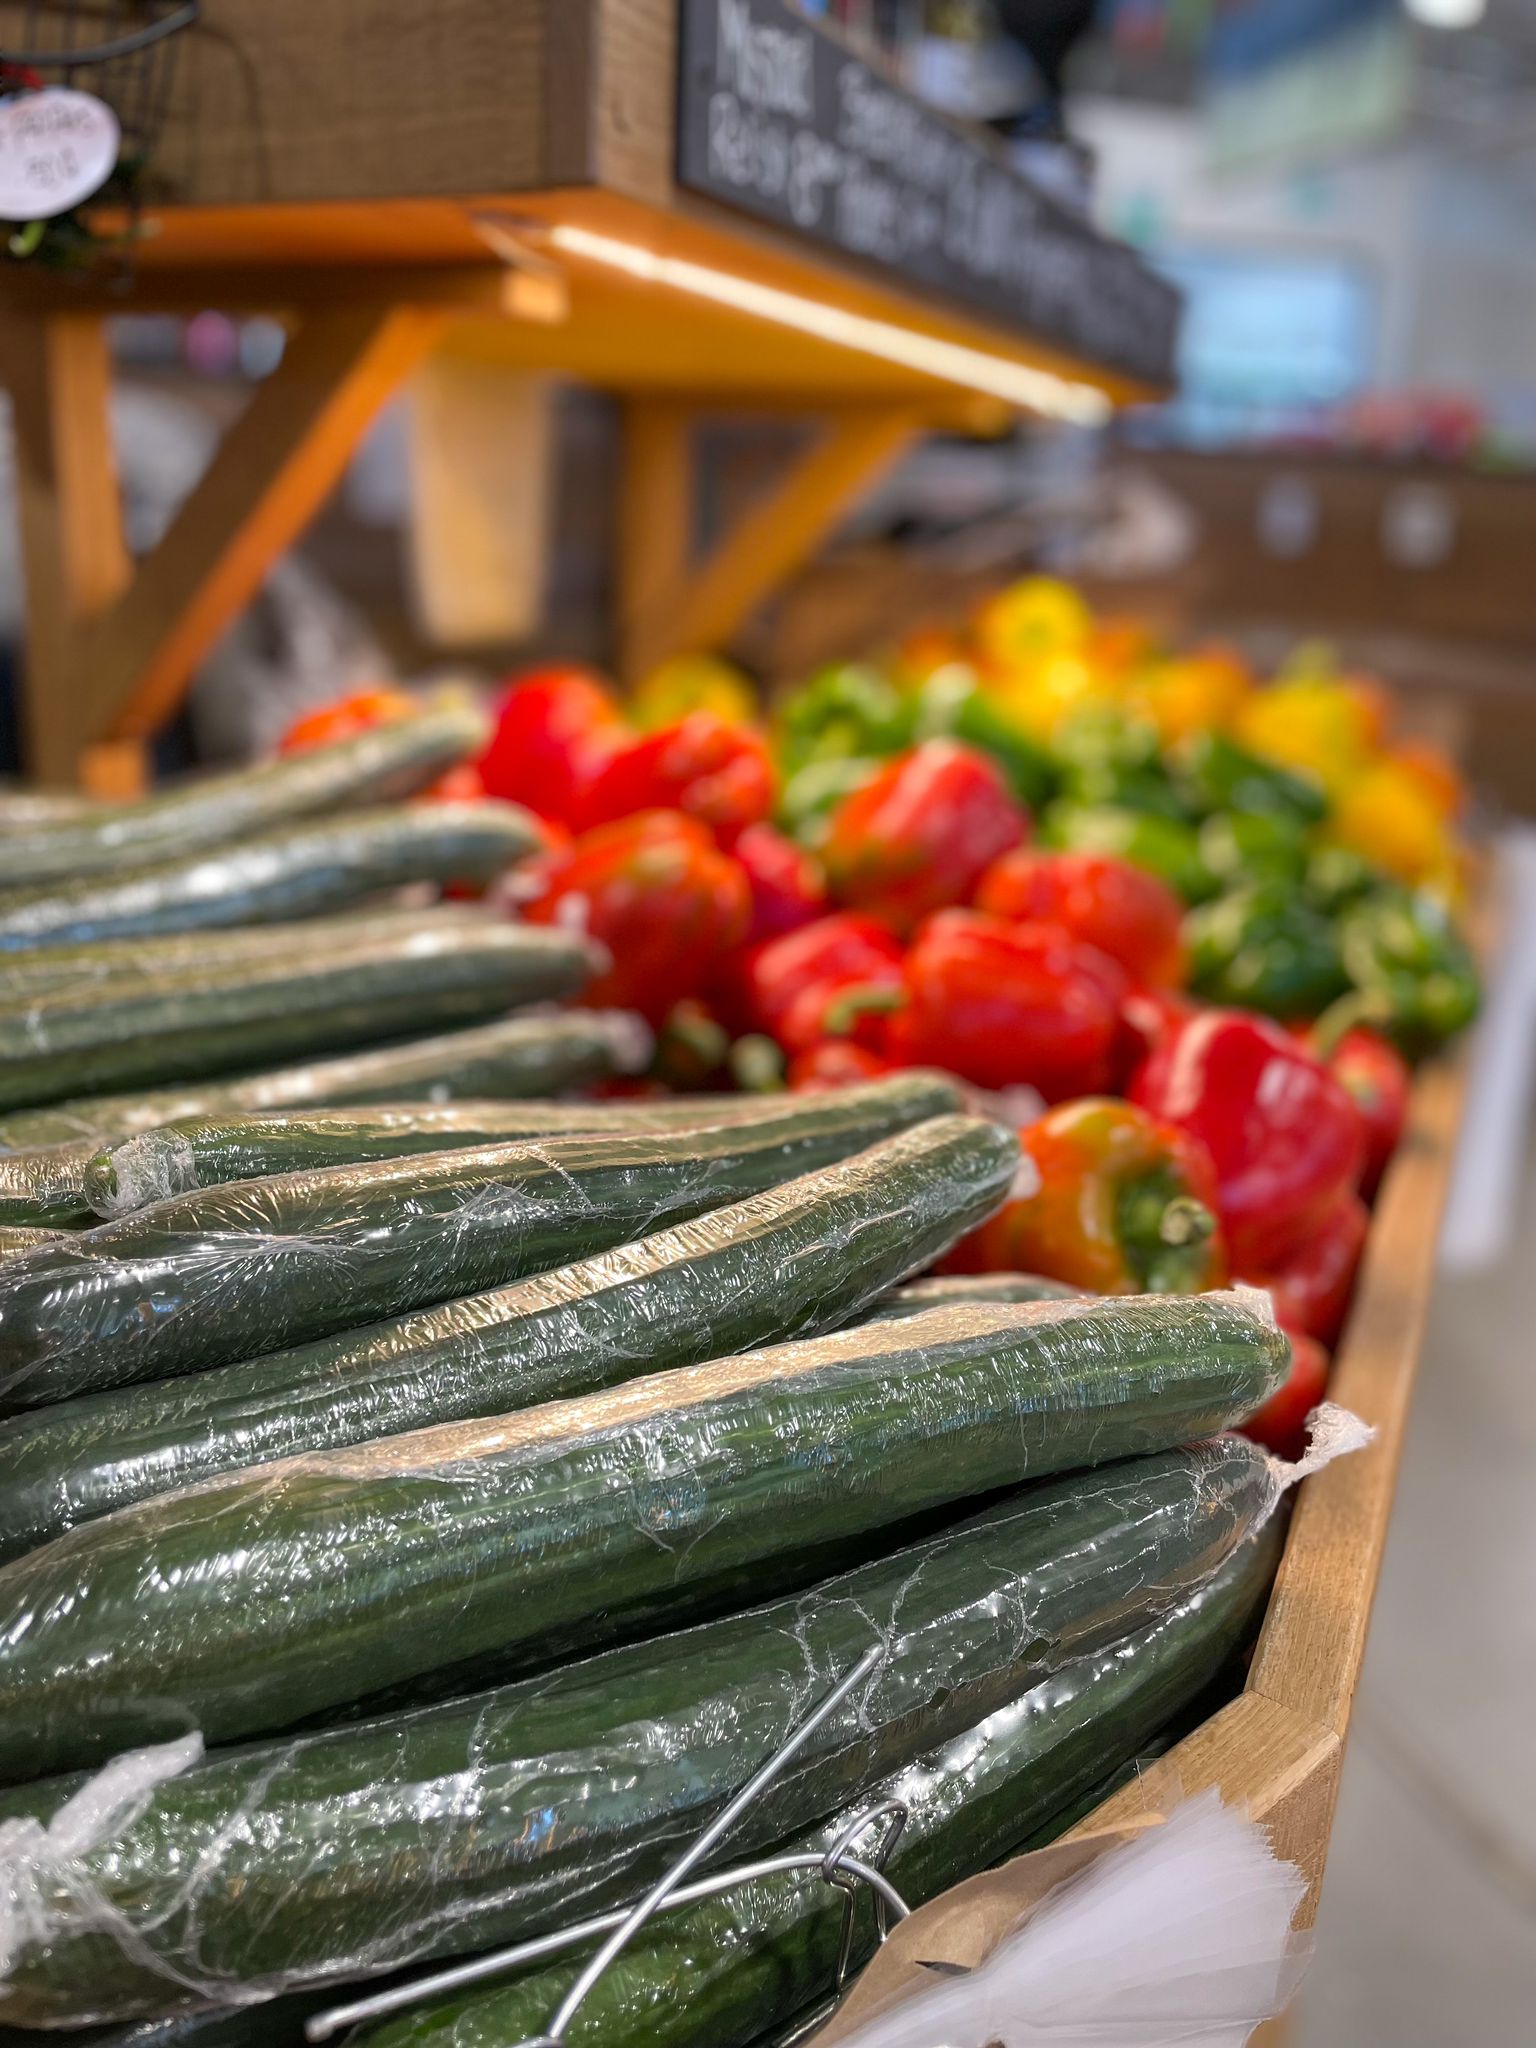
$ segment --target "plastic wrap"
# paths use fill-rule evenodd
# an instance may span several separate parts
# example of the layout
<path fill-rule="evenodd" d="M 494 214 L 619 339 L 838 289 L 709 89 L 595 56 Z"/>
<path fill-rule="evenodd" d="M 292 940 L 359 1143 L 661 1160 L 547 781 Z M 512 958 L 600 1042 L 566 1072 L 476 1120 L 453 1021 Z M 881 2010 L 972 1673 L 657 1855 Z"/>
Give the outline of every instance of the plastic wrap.
<path fill-rule="evenodd" d="M 471 1147 L 517 1138 L 560 1135 L 665 1132 L 728 1124 L 742 1126 L 783 1117 L 782 1096 L 700 1096 L 594 1103 L 567 1102 L 400 1104 L 353 1110 L 189 1119 L 109 1145 L 85 1171 L 86 1194 L 97 1214 L 112 1218 L 168 1197 L 244 1179 Z M 933 1076 L 930 1115 L 961 1108 L 961 1090 L 944 1077 Z M 845 1092 L 842 1101 L 857 1100 L 865 1090 Z"/>
<path fill-rule="evenodd" d="M 470 803 L 409 806 L 345 813 L 329 820 L 308 822 L 146 867 L 51 885 L 46 892 L 11 887 L 0 895 L 0 952 L 303 918 L 346 908 L 392 889 L 419 882 L 486 882 L 542 845 L 541 833 L 531 816 L 516 806 L 483 799 Z"/>
<path fill-rule="evenodd" d="M 650 1036 L 642 1020 L 628 1012 L 577 1011 L 566 1013 L 536 1012 L 466 1029 L 258 1073 L 142 1093 L 69 1098 L 48 1107 L 0 1118 L 0 1147 L 25 1148 L 84 1143 L 92 1153 L 105 1142 L 191 1116 L 229 1116 L 302 1106 L 362 1104 L 420 1096 L 436 1103 L 483 1096 L 510 1099 L 550 1095 L 645 1066 L 650 1054 Z"/>
<path fill-rule="evenodd" d="M 0 1374 L 0 1416 L 96 1389 L 209 1368 L 524 1277 L 757 1193 L 917 1122 L 948 1097 L 943 1086 L 902 1074 L 847 1097 L 785 1097 L 776 1117 L 668 1134 L 582 1135 L 453 1151 L 231 1184 L 172 1199 L 39 1250 L 0 1274 L 0 1328 L 6 1335 Z"/>
<path fill-rule="evenodd" d="M 870 1795 L 788 1845 L 795 1852 L 825 1854 L 866 1805 L 890 1797 L 906 1806 L 909 1821 L 885 1868 L 902 1896 L 916 1906 L 1002 1858 L 1067 1802 L 1135 1754 L 1217 1677 L 1255 1624 L 1279 1558 L 1279 1526 L 1273 1524 L 1232 1556 L 1213 1581 L 1149 1625 L 1074 1659 L 965 1733 L 892 1775 Z M 602 1978 L 570 2026 L 569 2048 L 744 2048 L 825 2001 L 833 1987 L 844 1913 L 844 1895 L 811 1872 L 758 1879 L 715 1901 L 683 1909 L 652 1923 Z M 384 2021 L 354 2036 L 355 2048 L 501 2048 L 540 2036 L 574 1977 L 578 1963 L 559 1963 L 489 1988 L 465 1991 Z M 859 1913 L 856 1959 L 873 1947 L 867 1905 Z"/>
<path fill-rule="evenodd" d="M 75 1144 L 0 1154 L 0 1226 L 51 1230 L 83 1228 L 97 1220 L 86 1195 L 85 1173 L 93 1154 L 89 1145 Z"/>
<path fill-rule="evenodd" d="M 452 765 L 477 753 L 487 733 L 484 718 L 472 707 L 454 705 L 382 725 L 335 744 L 230 773 L 197 778 L 136 802 L 94 806 L 79 817 L 34 822 L 34 829 L 6 840 L 4 870 L 10 887 L 32 886 L 115 872 L 122 866 L 182 858 L 191 851 L 348 805 L 401 798 L 427 786 Z"/>
<path fill-rule="evenodd" d="M 935 1258 L 995 1207 L 1007 1188 L 1015 1150 L 1012 1134 L 973 1119 L 936 1118 L 813 1174 L 538 1278 L 248 1362 L 59 1404 L 0 1423 L 0 1559 L 19 1554 L 90 1518 L 241 1467 L 557 1399 L 801 1333 L 832 1329 L 856 1314 L 894 1280 Z"/>
<path fill-rule="evenodd" d="M 153 1084 L 228 1070 L 246 1062 L 312 1054 L 446 1024 L 479 1022 L 515 1006 L 572 993 L 583 985 L 594 965 L 593 951 L 575 934 L 504 925 L 469 926 L 451 922 L 408 938 L 374 936 L 321 956 L 276 956 L 209 977 L 197 969 L 160 977 L 151 985 L 129 989 L 110 982 L 103 991 L 58 991 L 0 1007 L 0 1109 L 23 1108 L 58 1100 L 83 1087 Z"/>
<path fill-rule="evenodd" d="M 200 1727 L 212 1742 L 260 1733 L 478 1657 L 596 1646 L 643 1626 L 672 1625 L 735 1594 L 737 1603 L 806 1579 L 820 1556 L 911 1516 L 1035 1477 L 1165 1448 L 1216 1432 L 1257 1408 L 1285 1379 L 1290 1351 L 1263 1295 L 1241 1293 L 945 1308 L 640 1379 L 594 1396 L 296 1459 L 155 1499 L 78 1528 L 0 1571 L 0 1773 L 13 1778 L 90 1762 L 115 1749 Z"/>
<path fill-rule="evenodd" d="M 72 1831 L 72 1854 L 34 1853 L 94 1788 L 0 1801 L 12 1926 L 6 2005 L 29 2024 L 129 2017 L 197 1996 L 212 2004 L 370 1973 L 536 1933 L 623 1901 L 657 1876 L 829 1687 L 878 1644 L 887 1660 L 825 1723 L 732 1833 L 732 1855 L 766 1844 L 844 1805 L 934 1745 L 954 1738 L 1055 1672 L 1166 1615 L 1201 1589 L 1270 1515 L 1281 1491 L 1266 1454 L 1237 1438 L 1034 1488 L 953 1529 L 825 1582 L 810 1592 L 451 1705 L 216 1757 L 178 1773 L 124 1826 Z"/>

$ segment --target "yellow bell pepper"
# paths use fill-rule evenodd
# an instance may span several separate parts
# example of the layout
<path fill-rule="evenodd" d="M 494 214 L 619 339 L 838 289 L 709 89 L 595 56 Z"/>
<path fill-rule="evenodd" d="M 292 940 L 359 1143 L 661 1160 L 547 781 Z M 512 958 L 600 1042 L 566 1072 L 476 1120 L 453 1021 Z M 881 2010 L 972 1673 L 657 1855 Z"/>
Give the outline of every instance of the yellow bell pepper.
<path fill-rule="evenodd" d="M 1004 668 L 1064 649 L 1081 649 L 1089 639 L 1094 625 L 1092 613 L 1082 597 L 1070 586 L 1054 578 L 1034 577 L 1015 583 L 986 601 L 976 614 L 973 631 L 976 648 L 986 664 Z"/>
<path fill-rule="evenodd" d="M 1417 775 L 1399 761 L 1386 756 L 1363 766 L 1338 786 L 1328 836 L 1357 852 L 1397 878 L 1410 883 L 1442 881 L 1456 869 L 1456 850 L 1443 816 Z"/>
<path fill-rule="evenodd" d="M 1235 729 L 1238 739 L 1261 757 L 1310 772 L 1335 793 L 1360 770 L 1379 739 L 1382 721 L 1379 692 L 1343 678 L 1297 675 L 1254 693 L 1241 708 Z"/>
<path fill-rule="evenodd" d="M 707 710 L 730 724 L 754 724 L 759 710 L 756 693 L 745 674 L 728 661 L 711 655 L 681 655 L 663 662 L 640 682 L 627 707 L 636 724 L 646 729 L 665 727 L 694 711 Z"/>
<path fill-rule="evenodd" d="M 1062 652 L 1006 667 L 983 669 L 980 679 L 982 689 L 1000 713 L 1015 723 L 1020 731 L 1037 740 L 1049 740 L 1064 719 L 1094 700 L 1112 700 L 1114 687 L 1077 654 Z"/>

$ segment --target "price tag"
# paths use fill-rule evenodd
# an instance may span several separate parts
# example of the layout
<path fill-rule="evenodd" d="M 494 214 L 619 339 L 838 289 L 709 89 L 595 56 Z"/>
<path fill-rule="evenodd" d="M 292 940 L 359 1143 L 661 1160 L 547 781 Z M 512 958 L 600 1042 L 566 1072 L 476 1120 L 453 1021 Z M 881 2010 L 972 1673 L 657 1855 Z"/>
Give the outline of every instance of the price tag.
<path fill-rule="evenodd" d="M 120 144 L 119 124 L 111 108 L 92 95 L 68 88 L 52 87 L 0 98 L 0 218 L 20 222 L 57 217 L 87 198 L 104 184 L 116 165 Z"/>

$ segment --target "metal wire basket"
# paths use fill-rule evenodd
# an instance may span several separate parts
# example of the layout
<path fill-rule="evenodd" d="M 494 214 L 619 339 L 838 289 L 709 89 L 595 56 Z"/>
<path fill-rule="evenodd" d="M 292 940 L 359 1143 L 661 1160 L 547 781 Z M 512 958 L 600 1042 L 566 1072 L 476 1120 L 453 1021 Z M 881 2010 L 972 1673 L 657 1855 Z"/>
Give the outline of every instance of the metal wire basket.
<path fill-rule="evenodd" d="M 12 0 L 0 5 L 0 93 L 63 84 L 87 90 L 111 106 L 120 126 L 121 144 L 117 168 L 93 202 L 105 200 L 128 209 L 131 233 L 144 168 L 162 129 L 172 87 L 179 35 L 198 20 L 200 0 Z M 34 227 L 36 231 L 11 239 L 11 253 L 69 261 L 102 246 L 76 212 Z"/>

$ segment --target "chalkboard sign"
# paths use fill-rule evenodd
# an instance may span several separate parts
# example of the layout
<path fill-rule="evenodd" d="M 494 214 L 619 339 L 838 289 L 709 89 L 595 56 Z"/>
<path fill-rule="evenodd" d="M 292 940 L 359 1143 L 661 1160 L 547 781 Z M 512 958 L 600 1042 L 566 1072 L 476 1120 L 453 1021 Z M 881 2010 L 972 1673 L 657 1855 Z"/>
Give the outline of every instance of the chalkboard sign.
<path fill-rule="evenodd" d="M 1102 237 L 965 128 L 926 108 L 783 0 L 681 0 L 678 182 L 874 265 L 899 284 L 933 288 L 952 300 L 1091 361 L 1159 384 L 1171 380 L 1180 296 L 1130 249 Z"/>

